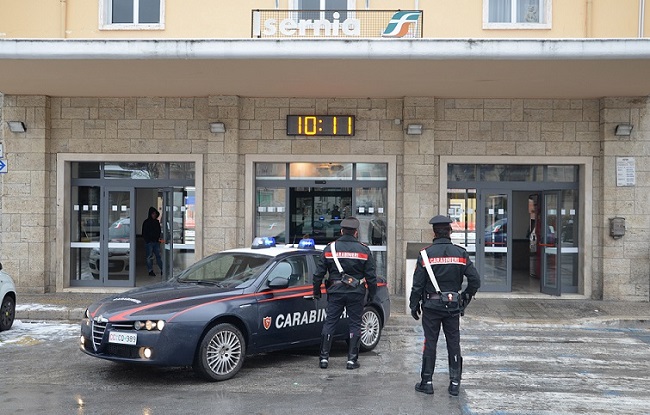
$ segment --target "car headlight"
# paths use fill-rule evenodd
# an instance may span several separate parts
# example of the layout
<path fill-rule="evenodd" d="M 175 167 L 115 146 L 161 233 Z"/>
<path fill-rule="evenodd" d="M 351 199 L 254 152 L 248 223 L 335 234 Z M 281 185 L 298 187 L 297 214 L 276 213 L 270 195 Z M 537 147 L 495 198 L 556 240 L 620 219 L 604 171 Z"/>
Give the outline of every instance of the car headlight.
<path fill-rule="evenodd" d="M 147 320 L 146 322 L 139 321 L 135 321 L 134 324 L 134 329 L 136 330 L 140 330 L 144 328 L 149 331 L 155 330 L 162 331 L 166 323 L 164 320 L 160 320 L 156 321 Z"/>

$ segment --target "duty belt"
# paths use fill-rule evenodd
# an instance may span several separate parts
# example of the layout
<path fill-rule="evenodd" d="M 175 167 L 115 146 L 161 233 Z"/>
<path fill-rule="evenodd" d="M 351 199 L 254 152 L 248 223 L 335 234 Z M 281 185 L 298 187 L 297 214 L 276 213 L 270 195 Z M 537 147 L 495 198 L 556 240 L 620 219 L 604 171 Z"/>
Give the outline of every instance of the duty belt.
<path fill-rule="evenodd" d="M 425 299 L 440 299 L 440 294 L 436 293 L 426 293 L 425 297 L 427 298 Z"/>
<path fill-rule="evenodd" d="M 341 279 L 331 279 L 330 282 L 331 286 L 332 285 L 342 284 L 343 283 Z M 360 280 L 360 284 L 364 284 L 366 282 L 365 278 L 363 278 Z"/>

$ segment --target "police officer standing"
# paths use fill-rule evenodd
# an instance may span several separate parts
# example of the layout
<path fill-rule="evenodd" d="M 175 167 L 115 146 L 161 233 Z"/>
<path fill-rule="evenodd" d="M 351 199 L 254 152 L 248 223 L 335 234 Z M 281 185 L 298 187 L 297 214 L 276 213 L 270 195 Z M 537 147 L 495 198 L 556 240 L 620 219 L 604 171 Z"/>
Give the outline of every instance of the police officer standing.
<path fill-rule="evenodd" d="M 377 286 L 374 260 L 369 247 L 358 241 L 359 220 L 354 217 L 347 217 L 341 221 L 341 236 L 335 241 L 327 245 L 323 251 L 317 265 L 313 278 L 313 294 L 315 298 L 321 298 L 321 283 L 328 272 L 329 276 L 325 281 L 328 302 L 326 311 L 327 316 L 322 330 L 319 367 L 323 369 L 328 367 L 329 354 L 336 326 L 345 308 L 349 318 L 349 345 L 346 369 L 355 369 L 359 367 L 358 356 L 361 337 L 361 329 L 366 283 L 368 288 L 368 302 L 375 295 Z"/>
<path fill-rule="evenodd" d="M 451 221 L 447 216 L 437 215 L 428 222 L 433 226 L 434 239 L 432 244 L 420 252 L 413 276 L 413 284 L 409 303 L 412 316 L 417 321 L 422 314 L 422 323 L 425 336 L 425 342 L 422 359 L 421 381 L 414 386 L 416 391 L 428 394 L 433 394 L 432 378 L 436 359 L 436 347 L 441 325 L 445 335 L 448 354 L 450 383 L 447 392 L 456 397 L 459 393 L 462 370 L 462 361 L 460 345 L 460 330 L 459 326 L 461 313 L 480 287 L 480 278 L 465 249 L 451 243 Z M 460 294 L 463 276 L 467 277 L 468 287 Z"/>

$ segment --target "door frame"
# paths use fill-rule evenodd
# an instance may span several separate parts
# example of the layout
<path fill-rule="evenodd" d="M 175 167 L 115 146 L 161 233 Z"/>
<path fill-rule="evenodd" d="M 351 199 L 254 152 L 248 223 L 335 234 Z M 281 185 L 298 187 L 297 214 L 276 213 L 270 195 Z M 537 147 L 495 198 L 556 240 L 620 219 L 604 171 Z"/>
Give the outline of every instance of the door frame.
<path fill-rule="evenodd" d="M 178 162 L 189 162 L 194 163 L 194 172 L 193 185 L 195 189 L 195 257 L 197 261 L 203 258 L 203 198 L 204 154 L 135 154 L 113 153 L 100 154 L 94 153 L 58 153 L 56 163 L 56 223 L 61 225 L 56 227 L 56 240 L 63 243 L 57 243 L 54 252 L 58 262 L 54 268 L 56 277 L 55 283 L 57 292 L 70 292 L 87 290 L 91 286 L 70 286 L 70 260 L 71 220 L 70 216 L 71 206 L 72 171 L 71 167 L 73 162 L 113 162 L 117 160 L 124 162 L 163 162 L 171 163 Z M 97 286 L 93 287 L 104 292 L 122 292 L 125 288 Z M 145 180 L 138 180 L 135 187 L 147 187 Z M 153 188 L 158 184 L 152 184 Z"/>
<path fill-rule="evenodd" d="M 449 164 L 473 164 L 536 165 L 551 165 L 555 166 L 568 165 L 579 165 L 578 188 L 578 210 L 580 214 L 578 222 L 579 235 L 578 282 L 578 294 L 571 294 L 562 296 L 568 298 L 585 299 L 592 298 L 593 282 L 593 228 L 591 224 L 595 219 L 593 215 L 593 180 L 594 162 L 593 157 L 550 156 L 440 156 L 439 181 L 439 206 L 447 207 L 448 169 Z M 544 190 L 535 188 L 526 190 Z"/>

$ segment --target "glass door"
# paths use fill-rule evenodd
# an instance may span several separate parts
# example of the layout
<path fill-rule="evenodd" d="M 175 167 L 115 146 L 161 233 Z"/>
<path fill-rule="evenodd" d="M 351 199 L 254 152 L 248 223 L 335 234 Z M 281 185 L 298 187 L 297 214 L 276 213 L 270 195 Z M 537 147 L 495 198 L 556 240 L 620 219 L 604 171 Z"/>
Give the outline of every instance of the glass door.
<path fill-rule="evenodd" d="M 98 267 L 100 280 L 107 286 L 134 286 L 134 277 L 135 259 L 134 254 L 135 229 L 132 225 L 132 207 L 134 203 L 134 190 L 130 189 L 107 189 L 105 199 L 106 206 L 103 210 L 102 229 Z"/>
<path fill-rule="evenodd" d="M 312 238 L 319 245 L 323 245 L 333 241 L 340 236 L 340 224 L 343 218 L 352 215 L 351 211 L 352 188 L 290 188 L 290 209 L 291 213 L 289 226 L 290 232 L 288 243 L 297 243 L 301 238 L 306 237 Z"/>
<path fill-rule="evenodd" d="M 483 231 L 478 231 L 476 237 L 476 254 L 478 269 L 482 279 L 481 290 L 488 291 L 511 291 L 511 253 L 512 239 L 508 229 L 509 212 L 511 205 L 511 190 L 494 190 L 484 189 L 479 192 L 479 205 L 477 219 L 477 230 L 483 229 Z"/>
<path fill-rule="evenodd" d="M 559 296 L 561 293 L 561 283 L 558 277 L 558 258 L 560 251 L 560 240 L 557 236 L 558 224 L 558 217 L 560 201 L 560 191 L 547 191 L 542 193 L 541 222 L 537 229 L 538 247 L 541 263 L 541 276 L 540 281 L 541 287 L 541 291 L 546 294 Z"/>
<path fill-rule="evenodd" d="M 162 254 L 163 266 L 163 280 L 166 280 L 178 274 L 193 262 L 194 244 L 194 223 L 191 209 L 190 208 L 193 204 L 194 195 L 193 188 L 181 187 L 179 188 L 167 188 L 163 190 L 162 198 L 163 202 L 161 225 L 163 235 L 164 247 Z"/>

